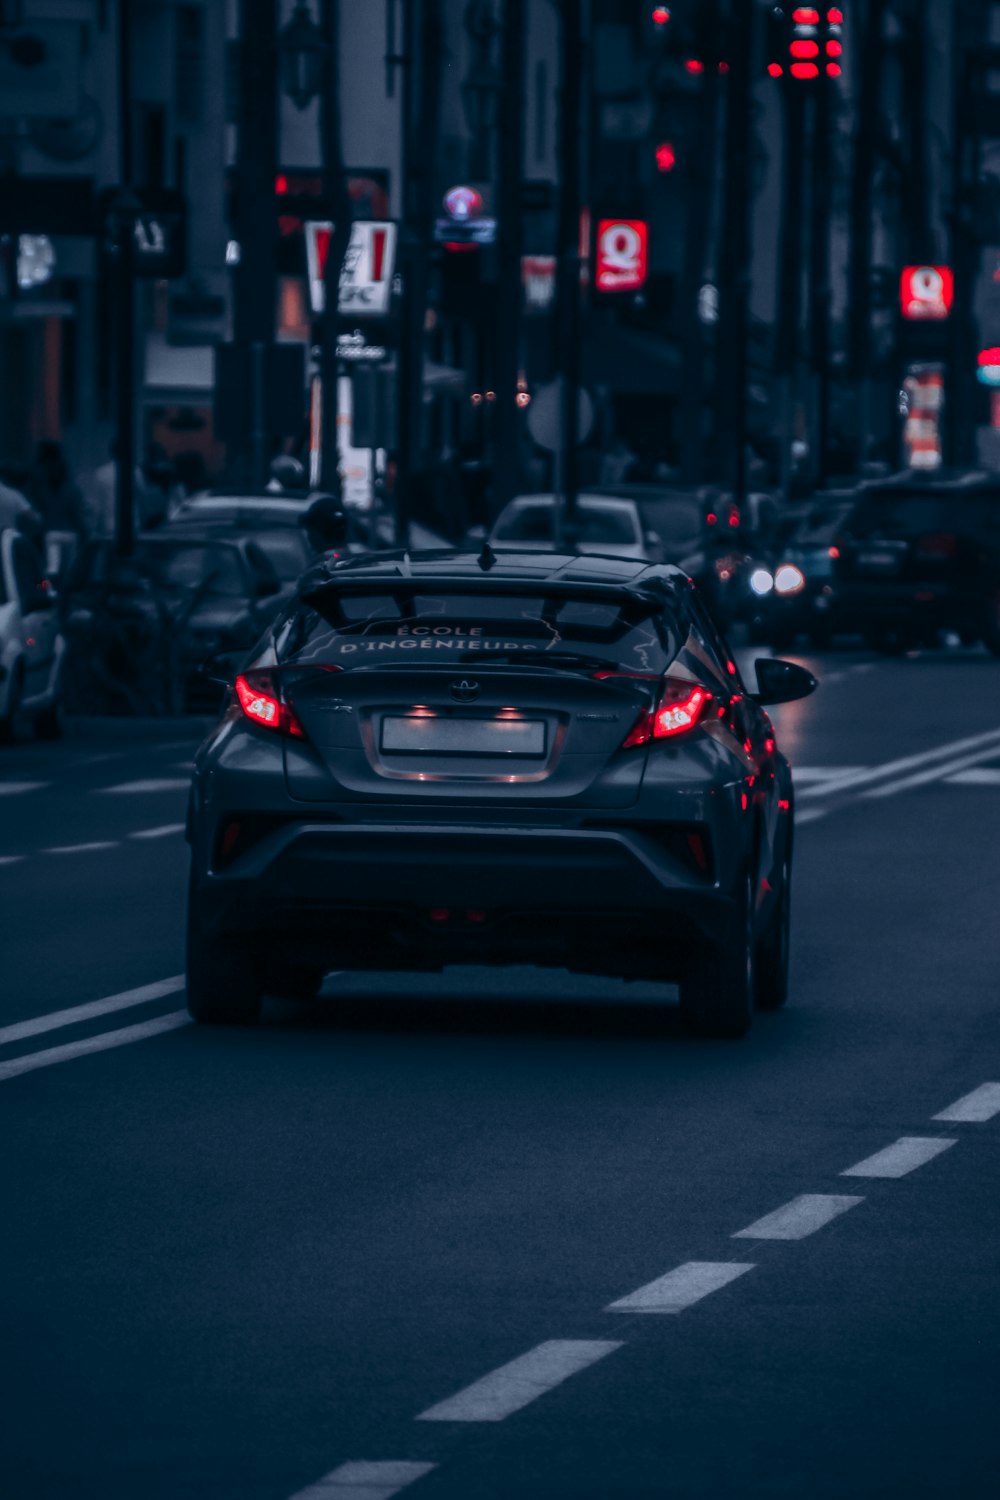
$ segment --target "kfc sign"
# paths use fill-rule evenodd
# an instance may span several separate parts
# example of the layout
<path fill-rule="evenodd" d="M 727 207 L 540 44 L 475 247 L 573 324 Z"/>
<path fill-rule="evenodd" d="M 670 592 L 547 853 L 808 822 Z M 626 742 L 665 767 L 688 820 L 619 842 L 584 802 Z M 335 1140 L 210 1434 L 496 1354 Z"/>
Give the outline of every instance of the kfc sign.
<path fill-rule="evenodd" d="M 394 270 L 397 228 L 393 222 L 356 221 L 352 224 L 350 240 L 339 282 L 338 312 L 352 317 L 383 316 L 387 313 Z M 305 227 L 311 307 L 315 313 L 322 313 L 325 302 L 325 265 L 333 228 L 329 222 L 307 221 Z"/>
<path fill-rule="evenodd" d="M 948 317 L 954 298 L 953 274 L 948 266 L 904 266 L 901 277 L 900 298 L 902 316 L 908 320 L 942 320 Z"/>
<path fill-rule="evenodd" d="M 596 288 L 599 292 L 616 292 L 640 290 L 647 278 L 648 260 L 648 226 L 645 221 L 625 220 L 600 220 L 597 227 Z"/>

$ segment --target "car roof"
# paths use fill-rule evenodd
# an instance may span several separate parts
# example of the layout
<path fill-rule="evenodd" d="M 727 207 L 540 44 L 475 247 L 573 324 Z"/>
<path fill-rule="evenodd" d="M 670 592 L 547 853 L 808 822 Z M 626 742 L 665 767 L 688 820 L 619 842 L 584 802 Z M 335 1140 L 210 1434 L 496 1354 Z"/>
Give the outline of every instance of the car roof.
<path fill-rule="evenodd" d="M 302 591 L 340 581 L 351 584 L 396 585 L 403 583 L 469 585 L 488 581 L 492 589 L 501 583 L 545 585 L 558 584 L 590 585 L 630 589 L 653 586 L 679 586 L 688 583 L 687 575 L 673 564 L 653 564 L 618 554 L 575 554 L 509 549 L 498 552 L 487 546 L 481 551 L 448 549 L 367 554 L 330 563 L 320 562 L 306 573 L 301 582 Z"/>
<path fill-rule="evenodd" d="M 609 494 L 596 491 L 582 491 L 577 494 L 577 504 L 589 509 L 598 508 L 625 509 L 632 510 L 636 508 L 635 500 L 630 497 Z M 556 502 L 556 496 L 550 491 L 516 496 L 504 509 L 525 509 L 532 506 L 553 507 Z"/>
<path fill-rule="evenodd" d="M 1000 494 L 1000 480 L 996 475 L 984 471 L 964 470 L 957 471 L 941 470 L 930 471 L 904 470 L 886 478 L 868 482 L 861 487 L 860 497 L 890 495 L 908 490 L 924 495 L 962 496 L 966 494 Z"/>

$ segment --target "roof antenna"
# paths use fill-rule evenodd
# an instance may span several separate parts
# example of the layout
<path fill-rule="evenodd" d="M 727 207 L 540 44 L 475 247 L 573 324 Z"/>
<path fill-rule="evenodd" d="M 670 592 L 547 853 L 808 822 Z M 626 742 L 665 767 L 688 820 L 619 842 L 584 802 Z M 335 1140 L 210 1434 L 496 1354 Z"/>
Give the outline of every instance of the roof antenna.
<path fill-rule="evenodd" d="M 488 541 L 484 541 L 482 550 L 478 558 L 478 564 L 481 570 L 485 572 L 490 570 L 494 566 L 497 561 L 497 556 Z"/>

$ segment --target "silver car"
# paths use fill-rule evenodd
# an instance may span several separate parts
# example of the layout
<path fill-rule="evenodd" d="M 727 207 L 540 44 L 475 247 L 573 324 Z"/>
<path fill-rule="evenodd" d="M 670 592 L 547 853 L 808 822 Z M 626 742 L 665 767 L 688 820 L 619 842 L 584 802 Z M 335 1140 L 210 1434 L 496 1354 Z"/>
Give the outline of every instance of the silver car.
<path fill-rule="evenodd" d="M 59 626 L 55 592 L 31 541 L 13 527 L 0 530 L 0 740 L 13 739 L 19 722 L 30 720 L 39 736 L 51 738 L 61 734 L 63 703 L 63 674 L 66 645 Z"/>
<path fill-rule="evenodd" d="M 633 500 L 588 493 L 578 495 L 572 538 L 568 534 L 565 517 L 561 517 L 560 547 L 564 550 L 569 543 L 577 553 L 613 555 L 646 562 L 658 560 L 659 537 L 644 529 L 639 508 Z M 490 545 L 527 550 L 552 551 L 556 545 L 557 500 L 551 492 L 516 497 L 500 513 L 489 536 Z"/>

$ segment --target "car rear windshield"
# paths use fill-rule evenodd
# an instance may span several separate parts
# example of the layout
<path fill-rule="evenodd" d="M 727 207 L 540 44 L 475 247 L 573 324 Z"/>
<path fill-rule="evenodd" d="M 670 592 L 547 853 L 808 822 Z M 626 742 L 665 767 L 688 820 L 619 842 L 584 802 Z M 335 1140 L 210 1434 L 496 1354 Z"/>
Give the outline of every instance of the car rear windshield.
<path fill-rule="evenodd" d="M 935 532 L 950 532 L 967 535 L 1000 529 L 1000 493 L 993 495 L 934 495 L 905 493 L 869 497 L 862 501 L 848 523 L 848 529 L 855 537 L 909 537 Z"/>
<path fill-rule="evenodd" d="M 676 620 L 662 601 L 627 595 L 601 598 L 543 591 L 530 595 L 443 590 L 342 593 L 332 588 L 311 597 L 290 620 L 279 642 L 280 660 L 348 667 L 504 660 L 523 661 L 525 665 L 593 666 L 660 674 L 676 656 L 680 634 Z"/>
<path fill-rule="evenodd" d="M 596 507 L 580 503 L 577 507 L 575 526 L 577 538 L 582 542 L 635 544 L 638 540 L 632 512 L 616 507 Z M 511 514 L 500 519 L 494 531 L 494 539 L 502 541 L 552 541 L 554 537 L 555 507 L 545 503 L 519 508 Z"/>

